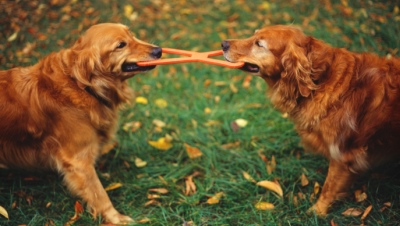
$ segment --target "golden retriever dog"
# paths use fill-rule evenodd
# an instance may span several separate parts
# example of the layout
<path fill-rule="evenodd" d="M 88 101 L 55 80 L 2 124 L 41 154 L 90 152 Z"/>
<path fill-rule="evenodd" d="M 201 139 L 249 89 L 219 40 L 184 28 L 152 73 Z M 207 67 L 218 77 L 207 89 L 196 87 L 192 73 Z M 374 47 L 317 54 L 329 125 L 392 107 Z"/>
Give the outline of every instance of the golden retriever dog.
<path fill-rule="evenodd" d="M 134 62 L 152 60 L 160 58 L 162 54 L 161 48 L 141 41 L 134 37 L 127 27 L 121 24 L 104 23 L 92 26 L 74 44 L 71 48 L 52 53 L 45 57 L 33 66 L 0 71 L 0 165 L 10 168 L 17 168 L 30 170 L 41 169 L 53 169 L 62 174 L 65 183 L 71 193 L 81 198 L 86 202 L 94 217 L 101 214 L 105 221 L 120 224 L 134 221 L 129 217 L 120 214 L 113 206 L 96 173 L 94 166 L 96 161 L 105 145 L 113 137 L 116 127 L 119 106 L 129 100 L 131 92 L 126 80 L 140 72 L 149 70 L 155 67 L 140 67 Z"/>
<path fill-rule="evenodd" d="M 278 25 L 264 28 L 256 31 L 252 37 L 240 40 L 232 39 L 223 41 L 221 45 L 224 52 L 225 59 L 232 62 L 245 62 L 242 70 L 258 75 L 265 80 L 269 87 L 268 93 L 272 103 L 279 110 L 288 114 L 292 120 L 306 150 L 311 150 L 322 154 L 328 158 L 330 163 L 326 180 L 319 198 L 311 209 L 320 215 L 326 215 L 329 207 L 334 201 L 344 196 L 355 179 L 361 174 L 377 165 L 400 157 L 400 59 L 393 57 L 381 57 L 368 53 L 357 54 L 341 48 L 334 48 L 323 42 L 312 37 L 305 35 L 302 31 L 291 26 Z"/>

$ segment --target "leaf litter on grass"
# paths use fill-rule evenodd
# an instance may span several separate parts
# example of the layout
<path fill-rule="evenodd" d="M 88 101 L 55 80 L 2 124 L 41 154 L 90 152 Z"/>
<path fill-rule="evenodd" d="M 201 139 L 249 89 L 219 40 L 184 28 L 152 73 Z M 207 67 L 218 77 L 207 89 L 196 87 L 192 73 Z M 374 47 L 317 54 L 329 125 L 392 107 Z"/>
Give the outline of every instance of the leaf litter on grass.
<path fill-rule="evenodd" d="M 171 47 L 179 47 L 185 49 L 219 49 L 219 41 L 229 38 L 247 37 L 252 34 L 254 30 L 264 25 L 282 23 L 290 23 L 301 24 L 303 29 L 307 32 L 324 35 L 318 31 L 329 33 L 329 42 L 339 42 L 356 49 L 375 48 L 381 52 L 395 55 L 398 50 L 398 42 L 392 41 L 384 34 L 379 33 L 387 23 L 400 21 L 398 6 L 391 7 L 389 3 L 385 5 L 377 1 L 354 3 L 350 1 L 324 1 L 325 9 L 319 9 L 315 7 L 309 11 L 307 5 L 301 5 L 294 1 L 283 2 L 275 1 L 235 2 L 223 0 L 204 5 L 200 2 L 180 1 L 137 1 L 112 3 L 107 7 L 99 7 L 100 3 L 92 1 L 52 1 L 42 5 L 43 9 L 28 10 L 29 14 L 27 17 L 24 8 L 36 3 L 33 0 L 17 10 L 11 10 L 12 14 L 5 13 L 14 24 L 3 29 L 4 34 L 3 39 L 5 43 L 7 38 L 14 35 L 11 46 L 18 42 L 17 51 L 7 49 L 10 44 L 4 44 L 0 44 L 0 50 L 4 55 L 4 59 L 0 60 L 5 67 L 32 62 L 44 52 L 51 50 L 50 44 L 54 43 L 60 46 L 67 46 L 75 36 L 92 24 L 106 20 L 114 22 L 123 22 L 132 27 L 137 37 Z M 211 79 L 207 87 L 213 88 L 214 81 L 220 81 L 222 91 L 216 91 L 210 95 L 212 103 L 224 104 L 232 99 L 226 99 L 227 95 L 239 95 L 243 87 L 250 93 L 258 81 L 252 76 L 242 77 L 239 83 L 234 83 L 229 79 Z M 183 65 L 172 67 L 164 76 L 176 81 L 188 74 L 193 77 L 199 75 L 199 70 L 192 70 L 203 66 Z M 199 122 L 196 129 L 201 130 L 205 127 L 203 122 L 209 122 L 210 131 L 214 132 L 223 127 L 225 121 L 218 118 L 209 117 L 204 120 L 198 118 L 192 119 Z M 217 145 L 229 149 L 239 149 L 246 146 L 246 138 L 234 138 L 230 140 L 225 140 Z M 281 162 L 281 156 L 268 153 L 268 160 L 265 165 L 268 175 L 278 174 L 275 169 L 271 156 Z M 306 187 L 301 189 L 297 197 L 302 200 L 308 195 Z M 132 125 L 126 130 L 130 132 L 141 131 L 144 126 L 136 126 Z M 218 109 L 209 102 L 203 106 L 207 106 L 214 111 L 204 117 L 212 116 Z M 68 35 L 59 37 L 53 35 L 62 30 L 68 30 Z M 165 117 L 181 117 L 179 113 L 170 114 L 164 111 Z M 145 93 L 140 93 L 150 101 L 161 95 L 149 96 Z M 167 87 L 161 81 L 156 85 L 147 85 L 151 87 Z M 255 103 L 254 108 L 265 107 L 266 103 Z M 193 85 L 202 85 L 204 80 L 199 79 Z M 154 90 L 150 93 L 163 92 L 160 88 Z M 188 140 L 187 144 L 197 144 L 197 142 Z M 393 43 L 391 47 L 386 46 L 386 42 Z M 312 194 L 319 193 L 319 189 L 315 189 Z M 156 80 L 162 77 L 158 76 L 150 79 Z M 59 7 L 61 14 L 55 13 Z M 377 13 L 377 11 L 382 10 L 387 13 Z M 32 35 L 34 42 L 28 40 Z M 239 172 L 249 169 L 245 168 L 235 172 Z M 40 21 L 46 21 L 44 27 Z M 372 36 L 371 40 L 367 40 L 367 36 Z M 298 174 L 294 174 L 293 178 L 298 178 Z M 154 104 L 147 102 L 147 107 Z M 72 21 L 79 24 L 70 25 Z M 134 120 L 145 124 L 145 120 L 141 121 Z M 310 2 L 309 6 L 313 6 L 314 2 Z M 107 19 L 99 19 L 105 15 Z M 353 33 L 361 35 L 353 37 Z M 150 75 L 155 76 L 155 70 Z M 227 175 L 217 175 L 222 178 Z M 11 0 L 6 4 L 13 4 Z M 290 176 L 283 174 L 283 178 Z M 284 143 L 279 145 L 284 148 Z M 11 7 L 5 7 L 1 11 Z M 183 67 L 189 68 L 184 71 Z M 288 117 L 286 113 L 282 116 Z M 25 31 L 30 28 L 30 32 Z M 232 72 L 223 72 L 227 74 Z M 271 144 L 262 144 L 266 146 Z M 180 162 L 181 166 L 185 164 Z"/>

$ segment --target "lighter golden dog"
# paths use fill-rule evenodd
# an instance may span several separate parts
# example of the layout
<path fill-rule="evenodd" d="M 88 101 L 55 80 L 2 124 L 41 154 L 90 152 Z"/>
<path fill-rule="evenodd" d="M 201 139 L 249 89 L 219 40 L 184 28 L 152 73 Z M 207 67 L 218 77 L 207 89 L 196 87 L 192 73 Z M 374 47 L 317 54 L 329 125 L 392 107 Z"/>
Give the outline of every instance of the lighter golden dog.
<path fill-rule="evenodd" d="M 122 215 L 114 208 L 97 175 L 94 167 L 95 162 L 104 146 L 113 136 L 116 127 L 119 106 L 129 100 L 131 92 L 126 80 L 140 72 L 154 68 L 152 67 L 140 67 L 134 62 L 153 60 L 161 57 L 161 48 L 138 40 L 132 35 L 125 25 L 106 23 L 92 26 L 75 43 L 70 49 L 65 49 L 47 56 L 38 63 L 29 67 L 0 71 L 0 165 L 10 168 L 33 169 L 54 169 L 63 175 L 64 181 L 71 193 L 83 199 L 87 204 L 94 216 L 102 215 L 105 221 L 115 223 L 126 223 L 134 221 L 129 217 Z"/>
<path fill-rule="evenodd" d="M 221 43 L 225 59 L 232 62 L 246 62 L 242 69 L 259 76 L 267 82 L 269 89 L 269 95 L 274 106 L 282 112 L 287 112 L 292 120 L 305 148 L 325 155 L 330 160 L 328 172 L 320 197 L 311 209 L 320 215 L 325 215 L 330 205 L 336 200 L 344 196 L 354 180 L 369 169 L 377 165 L 400 157 L 400 59 L 395 57 L 385 58 L 369 53 L 359 54 L 350 52 L 344 49 L 334 48 L 323 42 L 307 35 L 292 26 L 270 26 L 257 31 L 250 38 L 241 40 L 226 40 Z"/>

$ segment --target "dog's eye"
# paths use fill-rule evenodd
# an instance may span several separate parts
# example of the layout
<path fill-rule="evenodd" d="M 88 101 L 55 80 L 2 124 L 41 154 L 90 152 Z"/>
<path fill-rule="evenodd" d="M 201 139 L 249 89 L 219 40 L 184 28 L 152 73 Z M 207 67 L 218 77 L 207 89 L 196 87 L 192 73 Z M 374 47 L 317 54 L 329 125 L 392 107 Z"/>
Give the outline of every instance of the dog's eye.
<path fill-rule="evenodd" d="M 125 42 L 120 42 L 117 46 L 116 48 L 122 48 L 126 46 L 128 44 Z"/>
<path fill-rule="evenodd" d="M 262 43 L 261 42 L 257 40 L 255 43 L 255 45 L 257 45 L 259 47 L 263 47 Z"/>

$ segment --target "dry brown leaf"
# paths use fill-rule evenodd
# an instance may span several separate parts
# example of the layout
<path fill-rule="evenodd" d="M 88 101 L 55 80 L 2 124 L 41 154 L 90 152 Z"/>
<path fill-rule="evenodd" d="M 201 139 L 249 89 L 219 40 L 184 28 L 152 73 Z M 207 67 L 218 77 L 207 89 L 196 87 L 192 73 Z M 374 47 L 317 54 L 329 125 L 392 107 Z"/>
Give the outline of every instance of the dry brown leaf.
<path fill-rule="evenodd" d="M 204 83 L 204 87 L 209 87 L 207 86 L 211 85 L 212 82 L 211 79 L 206 79 Z"/>
<path fill-rule="evenodd" d="M 298 198 L 297 196 L 293 196 L 293 205 L 296 207 L 298 207 L 299 203 Z"/>
<path fill-rule="evenodd" d="M 234 133 L 238 132 L 240 129 L 239 125 L 234 121 L 233 120 L 230 124 L 231 128 Z"/>
<path fill-rule="evenodd" d="M 219 202 L 221 198 L 224 194 L 224 192 L 219 192 L 217 193 L 213 196 L 208 199 L 206 203 L 212 205 L 212 204 L 216 204 L 219 203 Z"/>
<path fill-rule="evenodd" d="M 161 203 L 154 199 L 152 199 L 148 201 L 144 204 L 144 206 L 155 205 L 161 205 Z"/>
<path fill-rule="evenodd" d="M 255 204 L 255 208 L 259 210 L 270 210 L 274 209 L 274 205 L 272 203 L 266 202 L 259 202 Z"/>
<path fill-rule="evenodd" d="M 283 191 L 281 187 L 278 182 L 276 182 L 264 180 L 265 181 L 261 181 L 256 184 L 257 185 L 265 188 L 269 190 L 273 191 L 279 195 L 281 197 L 283 197 Z"/>
<path fill-rule="evenodd" d="M 146 217 L 142 219 L 137 221 L 137 222 L 141 224 L 148 223 L 150 222 L 150 219 Z"/>
<path fill-rule="evenodd" d="M 263 154 L 262 155 L 262 150 L 259 150 L 258 153 L 259 157 L 267 164 L 269 161 L 267 157 Z"/>
<path fill-rule="evenodd" d="M 382 212 L 388 208 L 389 207 L 391 207 L 391 202 L 386 202 L 386 204 L 385 202 L 380 210 L 380 212 Z"/>
<path fill-rule="evenodd" d="M 361 202 L 367 199 L 367 194 L 361 190 L 356 190 L 354 194 L 355 196 L 355 198 L 357 202 Z"/>
<path fill-rule="evenodd" d="M 125 132 L 130 132 L 128 131 L 136 132 L 142 125 L 142 123 L 137 121 L 133 121 L 131 122 L 125 123 L 122 128 Z"/>
<path fill-rule="evenodd" d="M 80 217 L 80 216 L 84 211 L 84 210 L 81 204 L 79 203 L 81 202 L 76 201 L 75 205 L 74 206 L 75 212 L 74 216 L 70 218 L 68 222 L 63 225 L 65 226 L 69 226 L 75 223 Z"/>
<path fill-rule="evenodd" d="M 190 159 L 194 159 L 202 156 L 203 154 L 197 147 L 193 147 L 185 143 L 184 144 L 185 148 L 188 155 Z"/>
<path fill-rule="evenodd" d="M 12 204 L 11 209 L 15 209 L 17 206 L 17 202 L 15 200 Z"/>
<path fill-rule="evenodd" d="M 274 171 L 276 167 L 276 163 L 274 155 L 272 156 L 270 162 L 269 160 L 266 167 L 267 169 L 267 173 L 270 174 Z"/>
<path fill-rule="evenodd" d="M 153 192 L 161 194 L 167 194 L 169 191 L 167 189 L 163 188 L 152 188 L 147 190 L 150 192 Z"/>
<path fill-rule="evenodd" d="M 257 183 L 257 181 L 246 172 L 243 171 L 242 173 L 245 179 L 250 182 L 255 183 Z"/>
<path fill-rule="evenodd" d="M 372 209 L 372 205 L 371 205 L 367 207 L 364 211 L 363 215 L 361 217 L 362 222 L 368 215 Z"/>
<path fill-rule="evenodd" d="M 156 194 L 148 194 L 147 197 L 149 199 L 157 199 L 161 197 L 160 195 Z"/>
<path fill-rule="evenodd" d="M 193 176 L 191 175 L 185 178 L 186 191 L 185 189 L 185 195 L 191 195 L 195 193 L 196 193 L 196 188 L 197 190 L 195 183 L 193 181 Z"/>
<path fill-rule="evenodd" d="M 109 191 L 117 189 L 123 186 L 123 184 L 121 183 L 112 183 L 106 187 L 105 190 L 105 191 Z"/>
<path fill-rule="evenodd" d="M 349 208 L 343 212 L 342 211 L 342 215 L 347 216 L 351 216 L 355 217 L 359 216 L 364 212 L 361 209 L 357 208 Z"/>
<path fill-rule="evenodd" d="M 330 222 L 330 226 L 340 226 L 334 222 L 334 220 L 333 218 Z"/>
<path fill-rule="evenodd" d="M 306 197 L 302 192 L 298 192 L 298 197 L 303 200 L 307 199 L 306 198 Z"/>
<path fill-rule="evenodd" d="M 304 173 L 302 173 L 301 178 L 301 185 L 304 187 L 308 185 L 309 183 L 308 179 L 307 178 Z"/>
<path fill-rule="evenodd" d="M 240 141 L 235 141 L 237 142 L 229 143 L 221 145 L 221 148 L 226 149 L 230 149 L 235 148 L 239 146 L 240 146 Z"/>
<path fill-rule="evenodd" d="M 4 216 L 5 218 L 9 219 L 9 217 L 8 213 L 4 207 L 0 206 L 0 215 Z"/>
<path fill-rule="evenodd" d="M 244 88 L 249 88 L 251 83 L 250 83 L 253 77 L 252 75 L 248 75 L 244 78 L 242 86 Z"/>

